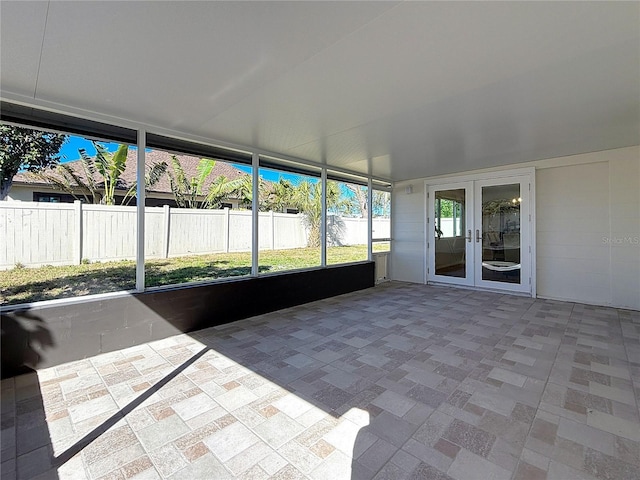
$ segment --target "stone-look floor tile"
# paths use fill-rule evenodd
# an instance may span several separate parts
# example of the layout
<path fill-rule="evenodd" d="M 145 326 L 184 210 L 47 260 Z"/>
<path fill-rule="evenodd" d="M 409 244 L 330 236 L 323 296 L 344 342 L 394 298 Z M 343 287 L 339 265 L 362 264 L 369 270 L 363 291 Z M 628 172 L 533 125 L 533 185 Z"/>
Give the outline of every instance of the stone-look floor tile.
<path fill-rule="evenodd" d="M 591 426 L 563 418 L 561 417 L 557 432 L 557 436 L 574 442 L 603 452 L 612 455 L 614 452 L 614 435 Z"/>
<path fill-rule="evenodd" d="M 314 480 L 324 480 L 328 479 L 337 480 L 355 480 L 358 476 L 358 472 L 354 469 L 352 472 L 352 460 L 341 452 L 336 450 L 319 464 L 317 467 L 310 472 L 309 477 Z M 373 478 L 372 474 L 368 473 L 368 478 Z M 359 478 L 367 478 L 366 476 Z"/>
<path fill-rule="evenodd" d="M 275 448 L 277 448 L 300 434 L 305 428 L 283 413 L 279 413 L 270 417 L 253 429 L 261 438 Z"/>
<path fill-rule="evenodd" d="M 411 480 L 420 480 L 424 479 L 441 480 L 450 480 L 453 478 L 430 465 L 425 463 L 421 463 L 413 470 L 408 478 Z"/>
<path fill-rule="evenodd" d="M 487 457 L 496 439 L 494 435 L 462 421 L 455 419 L 444 433 L 443 438 L 454 444 L 467 449 L 479 456 Z"/>
<path fill-rule="evenodd" d="M 169 444 L 150 452 L 149 457 L 155 467 L 163 477 L 169 477 L 174 473 L 187 466 L 187 462 L 181 453 L 174 445 Z"/>
<path fill-rule="evenodd" d="M 621 460 L 592 449 L 587 448 L 585 452 L 584 469 L 590 474 L 598 478 L 605 480 L 619 480 L 617 479 L 631 480 L 639 478 L 640 474 L 640 469 L 635 465 L 630 464 Z"/>
<path fill-rule="evenodd" d="M 394 392 L 387 390 L 371 402 L 374 405 L 378 406 L 391 413 L 399 417 L 403 416 L 411 410 L 416 404 L 416 402 Z"/>
<path fill-rule="evenodd" d="M 431 286 L 388 283 L 369 290 L 317 302 L 72 363 L 2 382 L 2 478 L 21 469 L 35 479 L 51 475 L 51 451 L 59 454 L 96 428 L 100 436 L 56 474 L 61 478 L 161 478 L 349 478 L 353 480 L 379 478 L 478 478 L 478 471 L 490 478 L 560 478 L 634 478 L 640 466 L 640 412 L 637 407 L 640 390 L 640 365 L 628 361 L 640 353 L 640 315 L 635 312 Z M 206 346 L 208 352 L 108 430 L 101 425 Z M 49 437 L 26 434 L 46 425 Z"/>
<path fill-rule="evenodd" d="M 271 478 L 277 480 L 304 480 L 304 475 L 298 470 L 293 466 L 289 464 L 274 474 Z"/>
<path fill-rule="evenodd" d="M 224 463 L 225 467 L 235 475 L 238 476 L 246 471 L 255 465 L 261 460 L 272 453 L 273 449 L 268 445 L 262 442 L 257 442 L 229 460 Z"/>
<path fill-rule="evenodd" d="M 399 448 L 414 434 L 418 427 L 395 416 L 387 412 L 383 412 L 372 419 L 370 424 L 366 429 L 380 438 L 384 439 Z"/>
<path fill-rule="evenodd" d="M 145 455 L 145 451 L 139 443 L 135 443 L 116 452 L 89 463 L 87 461 L 87 467 L 92 477 L 99 477 L 118 469 L 144 455 Z"/>
<path fill-rule="evenodd" d="M 152 451 L 180 437 L 191 430 L 177 415 L 172 415 L 138 431 L 136 433 L 141 443 L 148 451 Z"/>
<path fill-rule="evenodd" d="M 171 480 L 184 480 L 207 479 L 214 479 L 219 480 L 232 479 L 233 475 L 225 469 L 218 459 L 211 453 L 203 456 L 179 471 L 167 478 Z"/>
<path fill-rule="evenodd" d="M 422 462 L 433 466 L 439 470 L 443 471 L 447 471 L 453 460 L 450 456 L 446 455 L 438 450 L 434 448 L 425 445 L 413 439 L 409 439 L 402 448 L 406 453 L 418 459 Z"/>
<path fill-rule="evenodd" d="M 516 405 L 515 401 L 503 396 L 498 392 L 476 391 L 469 400 L 469 403 L 471 403 L 482 408 L 493 411 L 499 414 L 509 417 Z"/>
<path fill-rule="evenodd" d="M 279 454 L 298 470 L 303 473 L 307 474 L 318 466 L 322 461 L 321 457 L 312 452 L 310 448 L 305 447 L 294 441 L 290 441 L 277 450 Z M 331 447 L 332 451 L 336 450 L 332 447 Z"/>
<path fill-rule="evenodd" d="M 349 457 L 353 457 L 353 449 L 360 432 L 361 428 L 348 420 L 344 420 L 321 438 L 341 452 Z"/>
<path fill-rule="evenodd" d="M 547 480 L 547 472 L 537 467 L 523 461 L 519 463 L 513 480 Z"/>
<path fill-rule="evenodd" d="M 357 459 L 358 463 L 373 472 L 376 472 L 381 469 L 384 464 L 396 453 L 397 449 L 394 445 L 382 439 L 379 439 Z"/>
<path fill-rule="evenodd" d="M 217 432 L 202 441 L 223 463 L 261 440 L 243 425 L 238 422 Z"/>
<path fill-rule="evenodd" d="M 462 449 L 446 473 L 456 480 L 465 480 L 473 478 L 479 478 L 497 480 L 510 480 L 511 476 L 511 472 L 502 468 L 495 464 L 464 449 Z"/>
<path fill-rule="evenodd" d="M 33 478 L 48 471 L 51 466 L 51 451 L 46 445 L 37 449 L 17 457 L 15 467 L 18 479 L 26 479 Z M 8 471 L 11 472 L 11 466 L 9 466 Z M 4 466 L 7 462 L 3 462 Z"/>
<path fill-rule="evenodd" d="M 61 480 L 89 480 L 89 475 L 85 468 L 81 455 L 76 455 L 63 465 L 56 469 L 56 473 L 57 477 L 53 477 L 54 479 Z"/>
<path fill-rule="evenodd" d="M 633 441 L 640 442 L 640 423 L 626 421 L 623 419 L 597 411 L 589 411 L 587 414 L 587 424 L 598 429 L 626 438 Z"/>
<path fill-rule="evenodd" d="M 121 468 L 121 471 L 126 479 L 137 478 L 160 478 L 151 461 L 147 455 L 144 455 L 128 463 Z"/>
<path fill-rule="evenodd" d="M 253 467 L 246 471 L 238 477 L 241 480 L 268 480 L 269 476 L 260 466 L 254 465 Z"/>
<path fill-rule="evenodd" d="M 376 475 L 373 480 L 399 480 L 407 478 L 408 472 L 403 469 L 395 464 L 390 462 L 388 462 Z"/>
<path fill-rule="evenodd" d="M 287 460 L 285 460 L 282 456 L 275 452 L 273 452 L 258 462 L 259 466 L 269 475 L 273 475 L 287 464 Z"/>

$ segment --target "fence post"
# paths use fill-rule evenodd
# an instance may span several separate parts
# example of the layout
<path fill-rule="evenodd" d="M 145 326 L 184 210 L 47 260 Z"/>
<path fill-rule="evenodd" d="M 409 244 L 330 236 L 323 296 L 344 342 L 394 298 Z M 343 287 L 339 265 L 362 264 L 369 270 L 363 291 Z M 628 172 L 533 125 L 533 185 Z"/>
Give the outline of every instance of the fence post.
<path fill-rule="evenodd" d="M 230 238 L 229 240 L 230 232 L 230 210 L 227 206 L 222 210 L 224 210 L 223 241 L 223 249 L 225 253 L 229 253 Z"/>
<path fill-rule="evenodd" d="M 163 238 L 164 242 L 163 247 L 163 258 L 168 258 L 170 242 L 170 205 L 163 205 L 164 221 L 164 225 Z"/>
<path fill-rule="evenodd" d="M 78 200 L 74 200 L 74 209 L 76 225 L 76 238 L 75 259 L 74 257 L 75 264 L 79 265 L 82 263 L 83 245 L 83 223 L 82 202 Z"/>

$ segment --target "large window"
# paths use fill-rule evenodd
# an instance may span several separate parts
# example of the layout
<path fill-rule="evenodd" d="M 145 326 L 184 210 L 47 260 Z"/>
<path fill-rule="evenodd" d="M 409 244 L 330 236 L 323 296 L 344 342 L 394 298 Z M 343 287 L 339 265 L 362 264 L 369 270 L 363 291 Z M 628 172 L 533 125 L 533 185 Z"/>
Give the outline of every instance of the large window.
<path fill-rule="evenodd" d="M 0 207 L 0 283 L 2 304 L 16 304 L 134 289 L 136 275 L 136 209 L 131 204 L 135 199 L 136 161 L 137 151 L 135 146 L 7 124 L 2 124 L 2 168 L 4 177 Z"/>
<path fill-rule="evenodd" d="M 88 120 L 3 103 L 0 199 L 0 304 L 11 305 L 121 291 L 142 291 L 147 288 L 306 269 L 368 260 L 370 241 L 374 252 L 389 250 L 390 186 L 375 182 L 370 200 L 366 177 L 328 171 L 317 166 L 157 135 Z M 137 142 L 144 143 L 144 152 L 138 149 Z"/>
<path fill-rule="evenodd" d="M 327 252 L 327 265 L 346 263 L 358 261 L 364 261 L 368 259 L 368 187 L 354 179 L 354 181 L 345 181 L 330 173 L 328 177 L 326 198 L 327 204 L 326 236 Z"/>
<path fill-rule="evenodd" d="M 145 155 L 147 187 L 145 201 L 145 286 L 152 287 L 205 281 L 251 274 L 252 220 L 251 205 L 252 197 L 252 177 L 250 168 L 217 159 L 150 148 Z"/>
<path fill-rule="evenodd" d="M 259 273 L 269 273 L 281 271 L 317 267 L 321 266 L 321 246 L 320 237 L 322 214 L 320 170 L 315 171 L 309 167 L 303 170 L 302 166 L 292 165 L 283 162 L 275 166 L 273 161 L 263 160 L 260 164 L 268 164 L 270 168 L 259 168 L 260 185 L 259 210 Z"/>
<path fill-rule="evenodd" d="M 380 252 L 390 251 L 391 247 L 390 241 L 391 239 L 391 192 L 376 189 L 374 187 L 372 197 L 372 231 L 373 253 Z"/>

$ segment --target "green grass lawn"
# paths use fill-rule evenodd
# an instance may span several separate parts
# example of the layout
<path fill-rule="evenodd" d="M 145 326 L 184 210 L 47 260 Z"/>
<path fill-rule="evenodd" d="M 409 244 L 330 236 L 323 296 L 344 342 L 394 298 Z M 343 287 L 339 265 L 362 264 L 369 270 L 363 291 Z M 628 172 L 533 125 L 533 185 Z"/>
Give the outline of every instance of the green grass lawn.
<path fill-rule="evenodd" d="M 116 262 L 100 262 L 69 266 L 45 266 L 38 268 L 16 268 L 0 272 L 0 304 L 7 305 L 134 289 L 135 285 L 135 261 L 118 261 Z M 170 285 L 246 275 L 251 274 L 251 252 L 225 253 L 149 260 L 145 261 L 145 283 L 147 287 Z M 266 273 L 320 266 L 320 248 L 301 248 L 297 249 L 259 251 L 259 273 Z M 335 264 L 366 260 L 367 256 L 366 246 L 328 247 L 327 252 L 327 264 Z M 388 251 L 388 244 L 374 244 L 374 251 Z"/>

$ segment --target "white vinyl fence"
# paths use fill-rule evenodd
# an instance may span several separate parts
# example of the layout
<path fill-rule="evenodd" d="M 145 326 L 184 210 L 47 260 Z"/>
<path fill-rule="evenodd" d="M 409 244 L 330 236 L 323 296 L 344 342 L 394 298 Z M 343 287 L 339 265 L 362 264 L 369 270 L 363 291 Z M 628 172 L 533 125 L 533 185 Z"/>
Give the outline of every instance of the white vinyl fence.
<path fill-rule="evenodd" d="M 0 269 L 13 268 L 17 263 L 26 266 L 80 264 L 83 260 L 100 261 L 135 259 L 136 231 L 136 207 L 94 205 L 77 202 L 70 204 L 52 204 L 33 202 L 0 202 Z M 199 254 L 250 251 L 252 242 L 252 220 L 251 211 L 184 209 L 165 207 L 145 207 L 145 258 L 163 258 Z M 302 215 L 270 212 L 261 212 L 259 220 L 259 246 L 260 250 L 298 248 L 307 246 L 307 234 Z M 338 245 L 367 244 L 367 219 L 330 217 L 329 223 L 340 226 L 338 233 L 331 240 L 331 244 Z M 374 219 L 374 238 L 389 237 L 389 219 Z"/>

